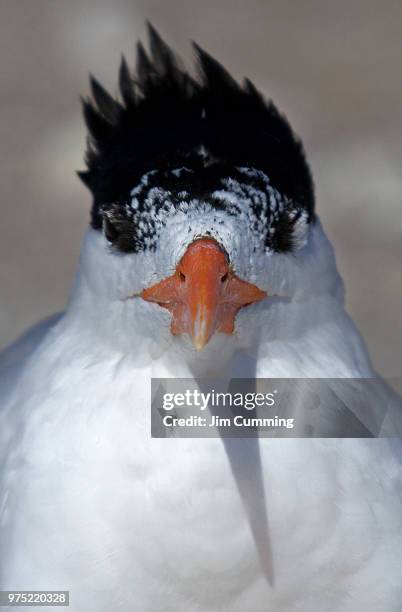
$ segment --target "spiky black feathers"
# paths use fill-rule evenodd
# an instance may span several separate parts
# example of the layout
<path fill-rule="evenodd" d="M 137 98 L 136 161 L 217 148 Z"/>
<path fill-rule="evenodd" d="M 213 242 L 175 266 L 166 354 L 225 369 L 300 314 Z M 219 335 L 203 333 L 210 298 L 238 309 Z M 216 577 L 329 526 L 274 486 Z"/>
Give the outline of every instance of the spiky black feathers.
<path fill-rule="evenodd" d="M 84 115 L 89 131 L 88 148 L 86 156 L 87 170 L 78 174 L 93 194 L 92 222 L 93 228 L 100 228 L 105 219 L 105 211 L 118 209 L 119 203 L 127 203 L 132 189 L 146 172 L 157 170 L 161 187 L 175 190 L 173 169 L 184 166 L 193 170 L 186 178 L 186 187 L 194 196 L 208 198 L 208 193 L 219 187 L 219 179 L 226 177 L 238 167 L 251 167 L 263 172 L 269 177 L 270 184 L 289 201 L 307 213 L 309 222 L 314 218 L 314 198 L 312 181 L 301 143 L 294 135 L 288 123 L 271 102 L 267 103 L 248 79 L 242 88 L 215 59 L 195 45 L 198 62 L 198 76 L 194 79 L 183 69 L 180 62 L 152 26 L 149 25 L 150 57 L 139 42 L 137 50 L 137 68 L 132 76 L 123 57 L 119 75 L 120 100 L 113 99 L 95 79 L 91 78 L 92 99 L 83 100 Z M 127 240 L 125 250 L 138 250 L 142 247 L 137 241 L 137 246 L 129 248 Z M 181 183 L 176 190 L 184 189 Z"/>

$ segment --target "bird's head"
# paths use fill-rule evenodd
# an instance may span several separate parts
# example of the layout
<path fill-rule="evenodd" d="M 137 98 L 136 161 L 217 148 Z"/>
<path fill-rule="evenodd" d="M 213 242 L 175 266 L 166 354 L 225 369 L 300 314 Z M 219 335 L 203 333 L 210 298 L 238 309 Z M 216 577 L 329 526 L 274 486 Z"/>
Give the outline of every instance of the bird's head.
<path fill-rule="evenodd" d="M 314 220 L 314 200 L 312 180 L 300 141 L 294 135 L 285 118 L 247 80 L 242 87 L 211 57 L 196 46 L 199 72 L 197 77 L 191 78 L 154 29 L 150 26 L 150 56 L 139 43 L 136 72 L 131 74 L 123 58 L 120 71 L 120 99 L 114 99 L 92 78 L 92 99 L 84 100 L 84 113 L 89 132 L 87 170 L 79 174 L 93 194 L 92 222 L 82 260 L 84 283 L 93 296 L 98 320 L 111 321 L 109 327 L 116 335 L 158 338 L 197 350 L 222 342 L 236 343 L 245 328 L 250 334 L 258 314 L 289 281 L 280 277 L 280 271 L 296 265 L 298 256 L 308 241 L 309 230 Z"/>

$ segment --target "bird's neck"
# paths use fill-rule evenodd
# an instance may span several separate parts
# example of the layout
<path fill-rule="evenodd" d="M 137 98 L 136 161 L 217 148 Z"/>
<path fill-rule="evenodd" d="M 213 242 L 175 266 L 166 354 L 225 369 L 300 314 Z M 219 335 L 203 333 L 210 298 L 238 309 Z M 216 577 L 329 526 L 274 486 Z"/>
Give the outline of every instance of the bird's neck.
<path fill-rule="evenodd" d="M 301 257 L 299 267 L 289 258 L 276 258 L 270 265 L 269 281 L 272 291 L 268 291 L 267 300 L 244 308 L 237 314 L 235 335 L 216 334 L 201 353 L 197 353 L 187 337 L 173 337 L 170 331 L 170 314 L 155 305 L 150 317 L 150 305 L 140 299 L 128 300 L 124 298 L 135 280 L 135 269 L 126 289 L 124 282 L 125 276 L 120 274 L 122 266 L 117 259 L 111 272 L 102 258 L 106 257 L 105 248 L 100 238 L 93 230 L 88 232 L 82 252 L 80 265 L 68 309 L 62 323 L 67 337 L 95 362 L 113 358 L 129 360 L 134 368 L 146 368 L 172 376 L 225 376 L 228 372 L 233 376 L 255 377 L 256 363 L 267 362 L 265 370 L 269 373 L 273 360 L 283 363 L 283 371 L 298 371 L 291 364 L 317 360 L 317 354 L 327 353 L 326 361 L 336 361 L 337 353 L 347 360 L 353 359 L 353 343 L 361 344 L 343 309 L 343 295 L 342 284 L 337 273 L 333 253 L 320 225 L 316 223 L 312 230 L 310 243 Z M 136 263 L 127 261 L 127 269 Z M 313 369 L 306 367 L 304 371 L 309 372 Z"/>

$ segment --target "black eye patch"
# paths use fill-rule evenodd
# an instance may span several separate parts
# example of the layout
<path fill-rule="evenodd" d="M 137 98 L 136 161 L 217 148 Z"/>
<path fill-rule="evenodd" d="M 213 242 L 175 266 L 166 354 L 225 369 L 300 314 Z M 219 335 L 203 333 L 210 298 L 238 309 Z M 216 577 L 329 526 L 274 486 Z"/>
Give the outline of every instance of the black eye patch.
<path fill-rule="evenodd" d="M 304 209 L 283 196 L 271 186 L 268 177 L 261 172 L 254 169 L 245 167 L 232 170 L 232 177 L 225 176 L 227 168 L 212 168 L 202 171 L 198 168 L 192 169 L 188 166 L 161 172 L 155 171 L 146 174 L 125 200 L 102 207 L 103 229 L 106 238 L 114 247 L 122 252 L 140 252 L 148 250 L 153 251 L 157 249 L 160 234 L 167 221 L 178 213 L 194 218 L 198 213 L 207 215 L 213 227 L 224 224 L 227 217 L 215 213 L 222 212 L 231 217 L 241 218 L 248 228 L 263 245 L 267 251 L 288 252 L 294 250 L 296 243 L 294 232 L 295 225 L 303 217 L 308 221 Z M 202 181 L 202 173 L 206 175 Z"/>

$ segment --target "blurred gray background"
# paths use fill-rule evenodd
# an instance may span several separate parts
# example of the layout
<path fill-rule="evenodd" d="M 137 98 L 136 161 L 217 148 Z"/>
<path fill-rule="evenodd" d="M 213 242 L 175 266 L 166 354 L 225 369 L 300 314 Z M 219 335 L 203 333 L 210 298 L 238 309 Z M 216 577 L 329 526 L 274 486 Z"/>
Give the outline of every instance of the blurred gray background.
<path fill-rule="evenodd" d="M 0 0 L 1 83 L 0 98 L 1 203 L 0 260 L 0 346 L 6 345 L 37 320 L 64 307 L 77 262 L 81 238 L 88 221 L 90 195 L 74 174 L 82 165 L 85 136 L 78 95 L 88 93 L 87 74 L 91 71 L 114 93 L 117 89 L 117 71 L 122 51 L 132 66 L 135 40 L 145 37 L 145 19 L 151 20 L 168 42 L 190 63 L 191 55 L 190 39 L 194 39 L 216 57 L 239 78 L 247 75 L 280 107 L 304 142 L 315 176 L 318 211 L 336 249 L 338 264 L 346 284 L 348 309 L 367 341 L 375 366 L 386 376 L 400 376 L 402 355 L 402 187 L 401 156 L 402 128 L 402 0 L 297 0 L 113 0 Z"/>

